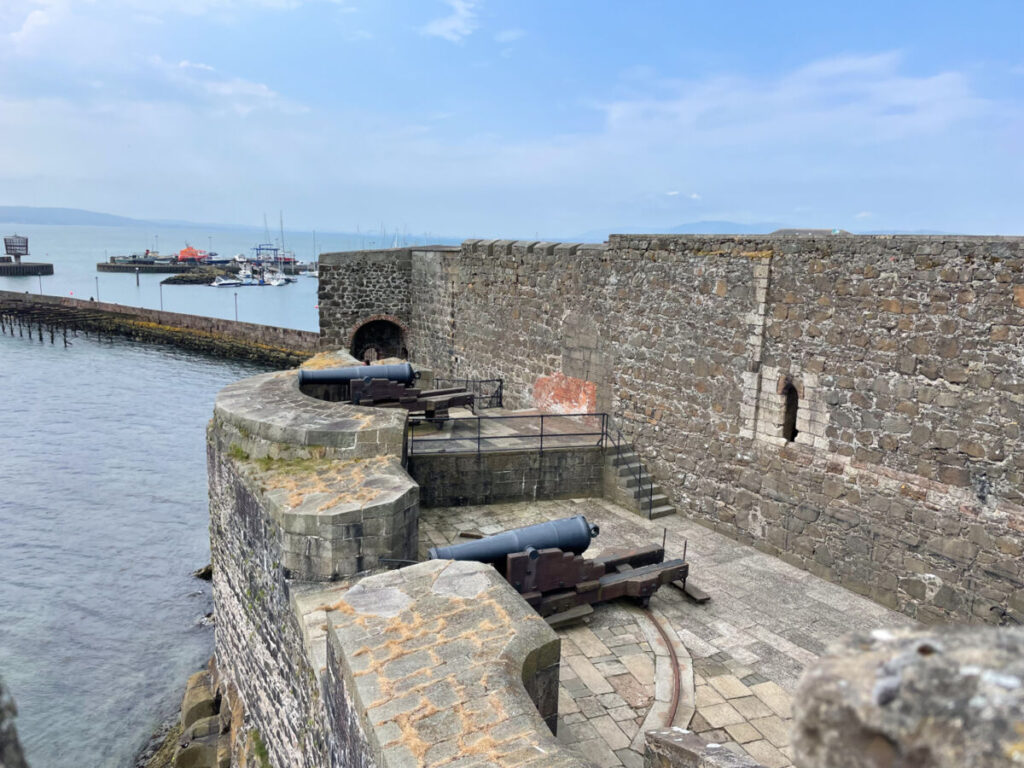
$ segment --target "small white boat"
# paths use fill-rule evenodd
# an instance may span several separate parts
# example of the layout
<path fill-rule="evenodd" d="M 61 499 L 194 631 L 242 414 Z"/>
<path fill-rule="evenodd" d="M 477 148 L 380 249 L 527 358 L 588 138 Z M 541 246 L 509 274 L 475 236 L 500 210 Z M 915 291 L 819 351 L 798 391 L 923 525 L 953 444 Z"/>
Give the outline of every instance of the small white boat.
<path fill-rule="evenodd" d="M 227 287 L 240 286 L 244 284 L 242 280 L 233 276 L 225 276 L 217 276 L 210 285 L 213 287 Z"/>

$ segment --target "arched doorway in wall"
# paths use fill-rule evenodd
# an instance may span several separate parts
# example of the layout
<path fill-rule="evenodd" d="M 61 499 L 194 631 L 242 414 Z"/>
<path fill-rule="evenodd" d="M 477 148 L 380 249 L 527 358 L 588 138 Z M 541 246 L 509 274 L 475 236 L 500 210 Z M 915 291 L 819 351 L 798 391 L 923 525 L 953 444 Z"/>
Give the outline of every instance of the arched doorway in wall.
<path fill-rule="evenodd" d="M 405 337 L 405 328 L 393 318 L 372 318 L 361 325 L 353 332 L 350 348 L 350 353 L 360 361 L 373 363 L 380 359 L 391 357 L 408 358 Z"/>

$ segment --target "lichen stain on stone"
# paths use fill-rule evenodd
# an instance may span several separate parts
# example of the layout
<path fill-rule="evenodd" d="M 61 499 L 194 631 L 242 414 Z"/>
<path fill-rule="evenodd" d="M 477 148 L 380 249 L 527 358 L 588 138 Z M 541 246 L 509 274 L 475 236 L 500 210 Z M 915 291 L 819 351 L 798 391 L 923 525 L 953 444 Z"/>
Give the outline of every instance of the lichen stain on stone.
<path fill-rule="evenodd" d="M 321 370 L 338 367 L 347 367 L 361 365 L 361 363 L 349 354 L 341 350 L 332 350 L 318 353 L 304 362 L 301 367 L 305 369 L 317 370 Z"/>
<path fill-rule="evenodd" d="M 451 643 L 469 643 L 473 648 L 464 655 L 467 665 L 485 667 L 478 679 L 486 680 L 503 674 L 504 665 L 493 649 L 502 647 L 501 641 L 514 634 L 514 623 L 504 607 L 490 594 L 485 593 L 472 600 L 453 595 L 444 600 L 452 609 L 428 618 L 407 610 L 382 622 L 378 616 L 361 615 L 343 600 L 336 605 L 322 606 L 323 611 L 340 610 L 349 615 L 349 624 L 358 624 L 378 640 L 373 646 L 364 646 L 351 653 L 351 658 L 364 658 L 368 668 L 352 672 L 355 677 L 374 675 L 381 696 L 366 707 L 368 713 L 397 699 L 419 697 L 414 705 L 388 719 L 400 729 L 400 736 L 384 744 L 385 748 L 400 745 L 422 762 L 434 742 L 424 739 L 421 730 L 423 720 L 444 711 L 451 712 L 460 722 L 457 753 L 435 764 L 453 763 L 467 756 L 484 756 L 493 763 L 521 765 L 535 758 L 508 763 L 509 754 L 505 747 L 518 741 L 527 746 L 535 741 L 536 733 L 527 729 L 502 739 L 495 739 L 487 730 L 508 721 L 509 715 L 500 701 L 492 696 L 475 694 L 452 673 L 436 680 L 419 669 L 397 678 L 389 678 L 383 673 L 388 664 L 413 653 L 426 653 L 434 670 L 445 663 L 436 650 Z M 441 709 L 425 695 L 440 684 L 450 686 L 458 701 L 450 707 Z M 468 611 L 483 615 L 464 630 L 454 634 L 448 633 L 452 621 Z"/>
<path fill-rule="evenodd" d="M 387 489 L 370 486 L 367 481 L 375 478 L 393 461 L 388 455 L 369 458 L 327 462 L 315 459 L 264 461 L 259 463 L 263 475 L 258 478 L 264 491 L 283 490 L 289 492 L 287 503 L 292 509 L 300 506 L 309 494 L 328 494 L 329 498 L 317 507 L 316 512 L 323 512 L 339 504 L 357 502 L 363 506 L 379 497 Z"/>
<path fill-rule="evenodd" d="M 751 259 L 768 259 L 772 258 L 774 251 L 770 249 L 766 250 L 746 251 L 740 253 L 740 255 Z"/>

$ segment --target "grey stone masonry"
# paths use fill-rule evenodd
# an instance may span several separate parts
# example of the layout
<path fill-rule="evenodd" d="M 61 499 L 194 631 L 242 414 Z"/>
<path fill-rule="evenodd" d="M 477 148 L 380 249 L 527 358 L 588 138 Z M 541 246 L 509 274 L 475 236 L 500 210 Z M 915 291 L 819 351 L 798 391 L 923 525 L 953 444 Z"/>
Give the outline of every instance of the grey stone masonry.
<path fill-rule="evenodd" d="M 671 506 L 711 527 L 925 622 L 948 620 L 990 621 L 998 609 L 1024 610 L 1024 453 L 1020 428 L 1024 406 L 1024 239 L 992 237 L 805 235 L 765 236 L 614 235 L 603 245 L 471 240 L 458 251 L 411 252 L 407 345 L 412 359 L 447 377 L 503 379 L 507 408 L 533 408 L 552 380 L 564 384 L 563 391 L 592 395 L 593 410 L 611 413 Z M 323 332 L 345 335 L 334 309 L 322 313 Z M 389 312 L 386 301 L 364 311 Z"/>
<path fill-rule="evenodd" d="M 424 507 L 487 504 L 510 501 L 569 498 L 601 495 L 604 466 L 604 450 L 599 447 L 584 448 L 559 448 L 543 451 L 508 451 L 474 454 L 423 454 L 409 457 L 409 472 L 421 487 L 421 502 Z"/>
<path fill-rule="evenodd" d="M 319 258 L 319 286 L 318 293 L 321 321 L 321 349 L 349 349 L 356 329 L 367 322 L 377 319 L 388 319 L 405 328 L 411 320 L 411 291 L 414 284 L 412 264 L 414 254 L 428 258 L 432 254 L 455 250 L 444 246 L 417 247 L 321 254 Z"/>

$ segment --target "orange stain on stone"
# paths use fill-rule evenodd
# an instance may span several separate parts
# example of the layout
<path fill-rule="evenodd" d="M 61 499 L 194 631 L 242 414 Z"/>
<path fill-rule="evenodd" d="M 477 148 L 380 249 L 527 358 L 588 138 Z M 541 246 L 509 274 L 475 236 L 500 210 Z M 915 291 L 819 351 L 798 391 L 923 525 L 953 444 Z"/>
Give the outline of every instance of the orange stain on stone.
<path fill-rule="evenodd" d="M 543 411 L 558 413 L 587 413 L 596 411 L 597 383 L 567 376 L 561 373 L 556 373 L 550 376 L 539 376 L 535 382 L 533 396 L 535 407 Z"/>

